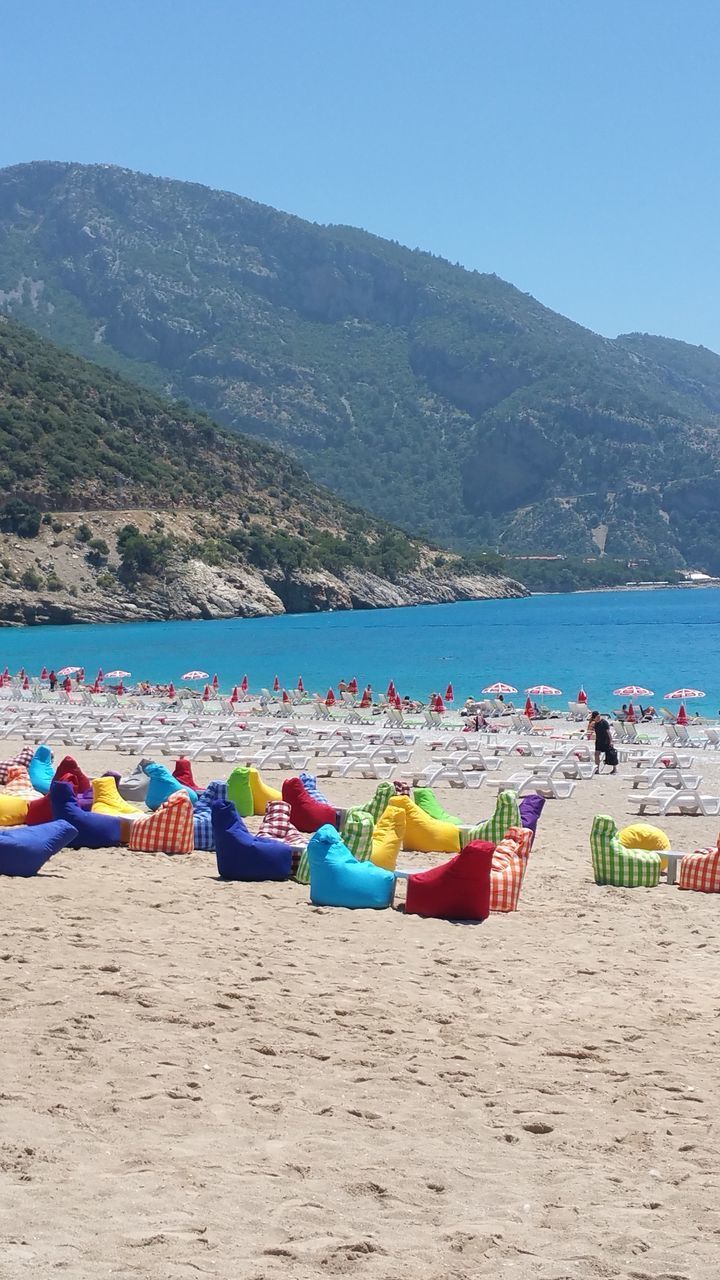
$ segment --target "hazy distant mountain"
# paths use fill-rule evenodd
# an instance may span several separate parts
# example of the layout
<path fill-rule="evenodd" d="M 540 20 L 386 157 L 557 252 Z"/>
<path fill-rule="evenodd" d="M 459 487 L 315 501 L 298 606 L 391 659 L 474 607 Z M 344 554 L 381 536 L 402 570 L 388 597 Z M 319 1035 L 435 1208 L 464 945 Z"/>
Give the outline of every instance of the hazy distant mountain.
<path fill-rule="evenodd" d="M 638 334 L 608 341 L 569 321 L 493 275 L 475 273 L 352 228 L 318 226 L 231 194 L 106 166 L 36 163 L 0 171 L 0 307 L 56 341 L 154 388 L 188 400 L 237 430 L 260 436 L 289 450 L 321 481 L 368 510 L 452 544 L 522 550 L 648 556 L 720 570 L 720 542 L 715 515 L 720 468 L 720 357 L 701 348 Z"/>

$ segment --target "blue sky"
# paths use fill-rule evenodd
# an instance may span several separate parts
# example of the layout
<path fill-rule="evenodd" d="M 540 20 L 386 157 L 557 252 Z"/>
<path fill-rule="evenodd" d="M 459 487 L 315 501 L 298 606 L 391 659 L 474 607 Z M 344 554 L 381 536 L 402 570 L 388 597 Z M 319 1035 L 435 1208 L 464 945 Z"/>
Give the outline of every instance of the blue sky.
<path fill-rule="evenodd" d="M 504 277 L 548 305 L 607 335 L 633 330 L 661 333 L 720 349 L 720 265 L 718 257 L 720 6 L 716 0 L 288 0 L 17 0 L 4 7 L 0 92 L 0 165 L 47 158 L 111 163 L 228 189 L 317 221 L 350 223 Z"/>

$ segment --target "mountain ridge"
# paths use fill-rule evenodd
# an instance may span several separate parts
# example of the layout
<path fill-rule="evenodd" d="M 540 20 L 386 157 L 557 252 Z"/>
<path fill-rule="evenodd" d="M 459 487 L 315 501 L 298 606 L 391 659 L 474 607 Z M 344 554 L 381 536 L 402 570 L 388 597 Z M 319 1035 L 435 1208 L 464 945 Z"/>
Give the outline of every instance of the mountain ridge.
<path fill-rule="evenodd" d="M 405 527 L 457 547 L 591 555 L 599 553 L 720 569 L 720 538 L 712 533 L 710 491 L 720 477 L 720 384 L 713 352 L 645 334 L 603 339 L 494 275 L 468 270 L 358 229 L 312 223 L 230 193 L 108 166 L 39 163 L 0 171 L 0 307 L 56 340 L 161 391 L 187 399 L 230 427 L 280 445 L 344 497 Z"/>

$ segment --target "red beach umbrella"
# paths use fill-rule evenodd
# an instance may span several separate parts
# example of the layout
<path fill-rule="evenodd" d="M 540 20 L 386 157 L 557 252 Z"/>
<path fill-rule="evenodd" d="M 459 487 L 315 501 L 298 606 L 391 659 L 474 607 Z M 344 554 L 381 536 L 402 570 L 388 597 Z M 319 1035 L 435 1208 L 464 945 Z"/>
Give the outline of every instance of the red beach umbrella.
<path fill-rule="evenodd" d="M 239 699 L 238 687 L 234 686 L 229 700 L 231 704 L 237 703 Z"/>
<path fill-rule="evenodd" d="M 525 715 L 532 719 L 533 713 L 534 715 L 532 701 L 529 694 L 526 699 L 525 710 Z"/>
<path fill-rule="evenodd" d="M 634 707 L 632 701 L 628 707 L 627 716 L 627 720 L 632 723 L 636 723 L 636 717 Z"/>
<path fill-rule="evenodd" d="M 397 691 L 394 698 L 394 705 L 396 709 L 402 709 L 402 701 L 400 696 Z"/>
<path fill-rule="evenodd" d="M 435 711 L 442 714 L 445 710 L 445 708 L 442 697 L 438 694 L 433 701 L 432 708 Z"/>
<path fill-rule="evenodd" d="M 684 703 L 681 703 L 676 719 L 676 723 L 679 725 L 686 725 L 688 721 L 687 713 L 685 708 Z"/>
<path fill-rule="evenodd" d="M 22 683 L 22 689 L 27 691 L 30 687 L 30 683 L 29 679 L 26 674 Z"/>
<path fill-rule="evenodd" d="M 280 692 L 280 687 L 279 677 L 276 675 L 274 679 L 273 686 L 273 692 Z"/>
<path fill-rule="evenodd" d="M 363 692 L 362 697 L 360 703 L 360 709 L 366 709 L 372 705 L 372 701 L 369 689 L 366 687 Z"/>
<path fill-rule="evenodd" d="M 451 703 L 454 699 L 454 694 L 453 687 L 452 683 L 449 683 L 445 695 L 445 702 Z"/>
<path fill-rule="evenodd" d="M 353 695 L 357 695 L 358 691 L 358 683 L 356 677 L 353 677 L 348 685 L 348 692 Z"/>
<path fill-rule="evenodd" d="M 168 690 L 168 698 L 174 699 L 176 695 L 175 685 L 171 680 Z"/>
<path fill-rule="evenodd" d="M 290 697 L 287 691 L 283 688 L 282 695 L 282 700 L 283 704 L 289 704 L 291 701 Z"/>
<path fill-rule="evenodd" d="M 42 680 L 46 680 L 48 678 L 48 674 L 47 670 L 45 666 L 43 666 L 40 676 L 41 681 Z"/>
<path fill-rule="evenodd" d="M 91 689 L 91 693 L 97 694 L 101 691 L 99 682 L 96 680 Z"/>
<path fill-rule="evenodd" d="M 202 700 L 206 702 L 210 700 L 210 686 L 206 684 L 202 697 Z"/>
<path fill-rule="evenodd" d="M 584 687 L 581 687 L 578 693 L 576 701 L 579 703 L 587 704 L 588 699 L 587 694 L 584 689 Z"/>
<path fill-rule="evenodd" d="M 336 700 L 334 691 L 331 686 L 328 690 L 325 701 L 325 705 L 329 707 L 335 706 Z"/>
<path fill-rule="evenodd" d="M 297 687 L 298 691 L 302 692 L 306 691 L 304 689 L 303 677 L 300 675 L 297 682 Z"/>
<path fill-rule="evenodd" d="M 214 689 L 217 690 L 219 686 L 219 680 L 216 672 L 213 677 L 212 684 Z"/>
<path fill-rule="evenodd" d="M 104 678 L 104 674 L 102 668 L 100 668 L 97 673 L 96 680 L 97 683 L 101 683 Z"/>
<path fill-rule="evenodd" d="M 122 681 L 121 680 L 116 689 L 116 693 L 121 696 L 124 695 L 125 691 Z"/>
<path fill-rule="evenodd" d="M 6 666 L 3 673 L 3 679 L 7 679 L 10 677 L 10 673 L 7 664 Z"/>
<path fill-rule="evenodd" d="M 241 682 L 240 688 L 243 693 L 247 693 L 249 686 L 248 678 L 245 674 Z"/>
<path fill-rule="evenodd" d="M 391 680 L 388 686 L 386 695 L 389 700 L 394 698 L 396 691 L 393 679 Z"/>

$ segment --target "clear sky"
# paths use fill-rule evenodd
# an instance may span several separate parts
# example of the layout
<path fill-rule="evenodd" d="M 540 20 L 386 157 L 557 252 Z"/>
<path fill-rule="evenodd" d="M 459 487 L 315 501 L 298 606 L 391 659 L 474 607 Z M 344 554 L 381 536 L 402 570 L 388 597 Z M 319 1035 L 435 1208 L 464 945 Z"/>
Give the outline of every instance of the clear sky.
<path fill-rule="evenodd" d="M 719 0 L 25 0 L 4 0 L 0 62 L 0 166 L 36 159 L 106 162 L 228 189 L 316 221 L 350 223 L 508 279 L 548 305 L 607 335 L 636 330 L 666 334 L 720 349 L 720 263 L 718 254 L 720 21 Z"/>

